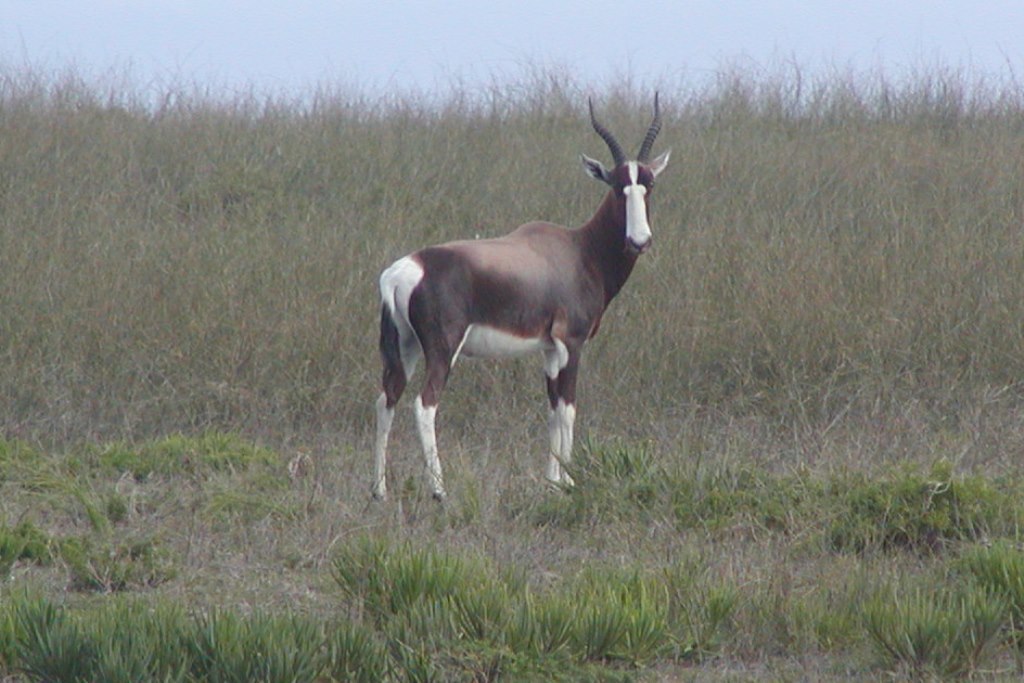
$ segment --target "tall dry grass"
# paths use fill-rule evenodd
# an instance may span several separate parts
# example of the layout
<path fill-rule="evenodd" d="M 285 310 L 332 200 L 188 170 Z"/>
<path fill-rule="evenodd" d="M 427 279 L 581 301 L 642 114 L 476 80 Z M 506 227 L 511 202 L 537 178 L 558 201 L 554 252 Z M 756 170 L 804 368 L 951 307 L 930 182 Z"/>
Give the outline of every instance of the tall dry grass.
<path fill-rule="evenodd" d="M 71 73 L 52 76 L 4 67 L 0 77 L 0 427 L 7 434 L 62 442 L 95 436 L 135 438 L 212 426 L 280 437 L 328 430 L 363 435 L 377 387 L 376 277 L 389 261 L 428 242 L 500 234 L 532 218 L 577 225 L 587 219 L 605 192 L 578 169 L 578 152 L 604 156 L 603 145 L 586 122 L 586 97 L 593 93 L 602 118 L 632 147 L 648 122 L 651 92 L 626 83 L 595 92 L 561 74 L 539 74 L 477 92 L 456 88 L 438 100 L 322 90 L 300 103 L 252 93 L 218 97 L 185 86 L 148 98 L 130 85 L 91 83 Z M 831 427 L 849 420 L 899 419 L 912 404 L 926 424 L 968 421 L 979 403 L 997 396 L 1007 416 L 1020 410 L 1018 378 L 1024 374 L 1024 94 L 1019 87 L 938 68 L 898 82 L 879 75 L 726 72 L 709 85 L 662 88 L 665 126 L 657 147 L 673 147 L 673 160 L 653 200 L 654 250 L 644 258 L 583 360 L 583 423 L 629 438 L 671 429 L 680 416 L 709 409 L 726 420 L 757 414 L 783 427 Z M 462 364 L 454 374 L 443 412 L 450 431 L 496 436 L 513 411 L 529 429 L 544 407 L 537 363 Z"/>

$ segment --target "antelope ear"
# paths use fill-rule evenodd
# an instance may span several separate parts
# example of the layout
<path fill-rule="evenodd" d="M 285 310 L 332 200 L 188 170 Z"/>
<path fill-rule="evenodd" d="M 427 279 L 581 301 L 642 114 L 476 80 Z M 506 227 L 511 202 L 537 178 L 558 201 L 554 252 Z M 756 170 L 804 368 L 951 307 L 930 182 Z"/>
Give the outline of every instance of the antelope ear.
<path fill-rule="evenodd" d="M 670 158 L 671 150 L 667 150 L 650 162 L 649 166 L 652 173 L 656 178 L 666 167 Z"/>
<path fill-rule="evenodd" d="M 605 183 L 611 185 L 612 183 L 609 172 L 606 169 L 600 162 L 581 153 L 580 158 L 585 170 L 588 175 Z"/>

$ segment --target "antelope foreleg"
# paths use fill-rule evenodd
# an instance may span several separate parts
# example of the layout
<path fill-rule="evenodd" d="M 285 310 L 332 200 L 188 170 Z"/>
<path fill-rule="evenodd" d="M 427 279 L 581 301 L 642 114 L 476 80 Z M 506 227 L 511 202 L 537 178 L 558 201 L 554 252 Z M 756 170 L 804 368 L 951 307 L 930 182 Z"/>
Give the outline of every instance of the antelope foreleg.
<path fill-rule="evenodd" d="M 575 483 L 566 468 L 570 465 L 571 461 L 575 415 L 575 407 L 559 399 L 556 405 L 549 414 L 549 457 L 547 473 L 547 480 L 557 485 L 571 487 Z"/>
<path fill-rule="evenodd" d="M 549 481 L 557 485 L 569 487 L 574 486 L 574 481 L 567 471 L 572 455 L 574 422 L 576 413 L 574 404 L 576 379 L 579 360 L 579 346 L 568 345 L 556 338 L 553 344 L 553 349 L 546 354 L 545 373 L 547 377 L 547 390 L 550 408 L 549 421 L 549 459 L 546 477 Z"/>

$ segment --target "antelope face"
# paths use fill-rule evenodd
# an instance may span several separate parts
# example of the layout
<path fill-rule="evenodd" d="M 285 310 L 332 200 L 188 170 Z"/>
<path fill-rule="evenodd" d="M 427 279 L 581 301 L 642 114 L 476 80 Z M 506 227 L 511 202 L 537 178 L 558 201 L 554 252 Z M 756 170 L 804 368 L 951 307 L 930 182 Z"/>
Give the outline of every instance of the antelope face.
<path fill-rule="evenodd" d="M 657 93 L 654 104 L 654 117 L 638 153 L 635 161 L 627 161 L 621 146 L 615 138 L 595 117 L 592 101 L 589 105 L 592 125 L 597 133 L 607 144 L 615 163 L 614 169 L 609 171 L 597 160 L 581 154 L 581 159 L 587 173 L 612 187 L 614 193 L 623 199 L 625 218 L 625 248 L 628 253 L 641 254 L 649 248 L 652 236 L 649 223 L 647 199 L 652 191 L 655 179 L 667 165 L 671 153 L 667 150 L 652 161 L 648 160 L 650 151 L 661 125 Z"/>
<path fill-rule="evenodd" d="M 625 247 L 630 253 L 640 254 L 647 250 L 651 244 L 652 234 L 650 226 L 647 199 L 653 189 L 655 174 L 651 167 L 637 162 L 627 162 L 624 167 L 620 167 L 619 177 L 625 176 L 620 190 L 617 182 L 613 187 L 622 193 L 625 200 Z"/>
<path fill-rule="evenodd" d="M 649 220 L 648 200 L 655 184 L 655 179 L 667 165 L 670 152 L 665 152 L 650 163 L 631 161 L 623 163 L 612 171 L 608 171 L 597 161 L 584 156 L 583 161 L 588 173 L 608 184 L 616 195 L 622 198 L 624 203 L 625 223 L 625 247 L 627 251 L 636 254 L 642 253 L 650 247 L 652 236 Z"/>

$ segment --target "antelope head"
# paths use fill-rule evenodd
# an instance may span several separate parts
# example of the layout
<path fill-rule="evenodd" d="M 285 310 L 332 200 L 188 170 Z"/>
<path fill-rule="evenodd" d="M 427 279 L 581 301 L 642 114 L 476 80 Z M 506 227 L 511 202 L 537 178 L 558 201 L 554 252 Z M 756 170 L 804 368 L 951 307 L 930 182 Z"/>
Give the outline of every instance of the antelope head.
<path fill-rule="evenodd" d="M 647 199 L 653 190 L 655 179 L 666 167 L 670 156 L 670 150 L 664 152 L 653 160 L 649 159 L 651 149 L 661 127 L 661 120 L 657 94 L 655 94 L 653 119 L 638 152 L 635 160 L 628 160 L 621 146 L 609 130 L 596 119 L 592 102 L 588 102 L 592 126 L 608 147 L 615 165 L 610 171 L 600 161 L 581 154 L 581 158 L 585 171 L 591 176 L 609 185 L 617 199 L 624 206 L 626 250 L 636 254 L 644 252 L 650 246 L 652 235 L 649 223 Z"/>

